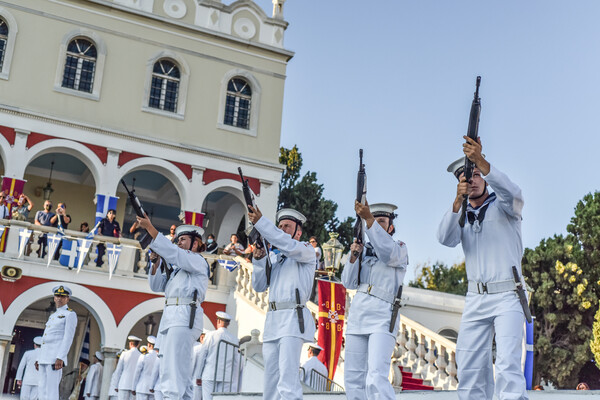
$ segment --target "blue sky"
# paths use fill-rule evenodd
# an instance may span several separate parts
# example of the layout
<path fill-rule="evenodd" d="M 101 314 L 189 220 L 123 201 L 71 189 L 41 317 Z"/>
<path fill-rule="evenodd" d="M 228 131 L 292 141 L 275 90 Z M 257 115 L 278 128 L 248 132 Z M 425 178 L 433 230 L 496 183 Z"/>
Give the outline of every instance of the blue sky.
<path fill-rule="evenodd" d="M 482 76 L 480 134 L 487 159 L 521 187 L 525 198 L 523 237 L 524 247 L 535 247 L 541 239 L 565 232 L 578 199 L 600 187 L 596 177 L 599 169 L 600 63 L 600 1 L 501 1 L 339 1 L 287 0 L 283 13 L 289 24 L 284 45 L 297 53 L 287 68 L 281 146 L 298 145 L 304 159 L 304 170 L 314 171 L 325 188 L 325 196 L 338 203 L 338 217 L 352 215 L 359 147 L 365 150 L 369 202 L 393 202 L 399 206 L 396 237 L 407 243 L 411 265 L 407 279 L 411 279 L 418 265 L 438 260 L 448 263 L 463 261 L 462 249 L 448 249 L 437 243 L 435 232 L 439 222 L 455 196 L 456 180 L 445 171 L 448 164 L 460 156 L 477 74 Z M 271 0 L 257 1 L 271 15 Z"/>

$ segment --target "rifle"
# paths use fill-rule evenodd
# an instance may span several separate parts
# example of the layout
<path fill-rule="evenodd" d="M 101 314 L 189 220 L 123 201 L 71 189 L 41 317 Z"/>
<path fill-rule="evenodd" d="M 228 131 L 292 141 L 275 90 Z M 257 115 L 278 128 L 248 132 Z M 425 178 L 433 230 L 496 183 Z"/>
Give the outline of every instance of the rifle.
<path fill-rule="evenodd" d="M 478 131 L 481 109 L 481 100 L 479 97 L 479 89 L 481 80 L 481 76 L 477 76 L 476 81 L 476 89 L 474 93 L 474 98 L 472 102 L 467 133 L 468 137 L 476 141 L 478 138 Z M 467 182 L 471 180 L 475 164 L 465 156 L 464 174 Z M 464 227 L 468 200 L 468 195 L 464 195 L 461 214 L 459 221 L 460 228 Z"/>
<path fill-rule="evenodd" d="M 267 247 L 264 240 L 259 232 L 252 225 L 250 232 L 248 235 L 249 242 L 254 244 L 258 249 L 265 249 L 266 253 L 266 272 L 267 286 L 271 285 L 270 284 L 271 272 L 272 267 Z M 248 181 L 243 175 L 241 168 L 242 167 L 238 167 L 238 171 L 240 176 L 243 187 L 243 192 L 245 201 L 250 212 L 250 206 L 256 208 L 255 198 L 254 194 L 249 186 Z"/>
<path fill-rule="evenodd" d="M 147 215 L 143 208 L 139 199 L 135 194 L 135 188 L 131 192 L 122 178 L 121 182 L 125 189 L 129 197 L 132 206 L 137 216 L 143 218 L 147 217 Z M 152 237 L 146 231 L 139 241 L 141 248 L 144 249 L 151 243 Z"/>
<path fill-rule="evenodd" d="M 359 149 L 359 169 L 357 175 L 357 189 L 356 200 L 362 204 L 365 204 L 367 188 L 366 183 L 366 177 L 365 166 L 363 163 L 363 149 Z M 356 222 L 354 228 L 354 232 L 355 242 L 358 244 L 363 244 L 364 232 L 364 225 L 361 217 L 357 213 L 356 218 Z M 354 257 L 359 257 L 358 279 L 358 283 L 360 286 L 360 277 L 362 265 L 362 254 L 358 254 L 355 250 L 353 253 Z"/>

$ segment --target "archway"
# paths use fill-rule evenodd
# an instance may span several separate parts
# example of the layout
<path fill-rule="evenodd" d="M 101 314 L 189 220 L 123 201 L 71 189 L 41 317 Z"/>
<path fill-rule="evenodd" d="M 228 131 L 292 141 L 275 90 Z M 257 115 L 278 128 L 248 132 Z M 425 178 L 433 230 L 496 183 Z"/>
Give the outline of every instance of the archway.
<path fill-rule="evenodd" d="M 226 246 L 229 242 L 230 236 L 235 233 L 240 237 L 240 242 L 246 245 L 246 238 L 245 229 L 247 225 L 247 217 L 246 206 L 240 197 L 241 193 L 239 189 L 236 189 L 226 186 L 213 189 L 206 197 L 202 207 L 202 211 L 206 216 L 205 231 L 207 235 L 210 233 L 215 234 L 219 247 Z"/>

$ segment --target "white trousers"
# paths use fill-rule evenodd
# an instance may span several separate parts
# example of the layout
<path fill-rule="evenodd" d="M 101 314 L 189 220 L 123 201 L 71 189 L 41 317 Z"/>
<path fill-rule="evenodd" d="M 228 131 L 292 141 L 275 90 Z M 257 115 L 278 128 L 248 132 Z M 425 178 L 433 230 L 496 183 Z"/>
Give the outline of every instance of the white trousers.
<path fill-rule="evenodd" d="M 347 400 L 382 399 L 395 399 L 395 392 L 388 378 L 390 369 L 391 357 L 395 344 L 395 337 L 382 333 L 375 333 L 367 335 L 360 335 L 346 334 L 344 378 Z"/>
<path fill-rule="evenodd" d="M 202 392 L 201 395 L 201 399 L 206 400 L 212 400 L 212 393 L 215 392 L 219 393 L 224 391 L 224 383 L 219 381 L 208 381 L 202 380 L 202 386 L 200 386 Z"/>
<path fill-rule="evenodd" d="M 300 358 L 303 343 L 303 339 L 295 337 L 284 337 L 277 340 L 263 343 L 263 355 L 265 366 L 264 385 L 263 400 L 301 400 L 303 397 L 299 374 Z"/>
<path fill-rule="evenodd" d="M 461 321 L 457 345 L 457 360 L 459 385 L 458 394 L 460 400 L 466 400 L 491 399 L 495 391 L 498 400 L 524 400 L 528 399 L 525 379 L 521 367 L 524 316 L 522 311 L 515 310 L 498 315 L 473 321 Z M 495 363 L 496 375 L 496 381 L 494 386 L 494 374 L 492 362 L 492 342 L 494 331 L 496 344 L 496 359 Z"/>
<path fill-rule="evenodd" d="M 38 395 L 40 400 L 59 400 L 59 387 L 60 381 L 62 377 L 62 369 L 58 370 L 53 370 L 52 367 L 53 364 L 40 364 L 39 367 L 40 375 L 40 379 L 38 387 Z"/>
<path fill-rule="evenodd" d="M 20 400 L 37 400 L 38 398 L 38 386 L 36 385 L 22 385 L 20 395 Z"/>
<path fill-rule="evenodd" d="M 163 396 L 161 391 L 159 390 L 155 390 L 154 394 L 153 392 L 154 398 L 154 400 L 163 400 Z"/>
<path fill-rule="evenodd" d="M 171 400 L 191 400 L 193 395 L 191 383 L 192 377 L 192 364 L 193 344 L 200 335 L 201 329 L 190 329 L 187 327 L 172 327 L 163 332 L 163 336 L 160 350 L 163 356 L 160 366 L 161 386 L 163 390 L 163 398 Z"/>
<path fill-rule="evenodd" d="M 144 393 L 137 393 L 136 391 L 135 400 L 151 400 L 154 398 L 152 394 Z"/>
<path fill-rule="evenodd" d="M 195 383 L 193 386 L 193 400 L 202 400 L 202 386 L 197 386 Z"/>
<path fill-rule="evenodd" d="M 119 389 L 118 392 L 118 400 L 132 400 L 136 398 L 133 395 L 131 390 Z"/>

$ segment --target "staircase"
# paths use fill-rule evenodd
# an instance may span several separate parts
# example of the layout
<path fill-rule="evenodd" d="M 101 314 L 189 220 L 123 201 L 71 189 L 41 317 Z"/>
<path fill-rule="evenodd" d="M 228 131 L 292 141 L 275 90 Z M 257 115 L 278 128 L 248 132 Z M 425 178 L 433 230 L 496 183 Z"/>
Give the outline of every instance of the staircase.
<path fill-rule="evenodd" d="M 423 379 L 414 378 L 412 373 L 404 369 L 404 367 L 400 366 L 402 377 L 402 386 L 401 386 L 404 391 L 416 390 L 421 391 L 430 390 L 434 390 L 434 386 L 425 385 Z"/>

